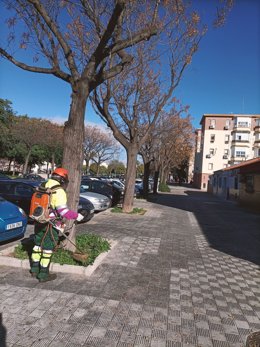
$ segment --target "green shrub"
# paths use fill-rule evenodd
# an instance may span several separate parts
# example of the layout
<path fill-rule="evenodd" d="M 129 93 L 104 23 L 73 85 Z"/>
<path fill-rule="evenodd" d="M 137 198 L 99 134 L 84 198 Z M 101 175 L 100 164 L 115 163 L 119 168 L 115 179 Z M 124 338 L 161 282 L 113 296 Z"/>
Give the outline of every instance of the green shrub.
<path fill-rule="evenodd" d="M 170 189 L 168 185 L 164 183 L 160 183 L 159 186 L 159 191 L 164 192 L 170 192 Z"/>
<path fill-rule="evenodd" d="M 132 208 L 134 209 L 130 212 L 128 213 L 131 214 L 138 214 L 142 215 L 145 214 L 146 210 L 142 208 Z M 112 209 L 111 208 L 111 212 L 116 213 L 123 213 L 123 211 L 121 207 L 116 207 Z"/>
<path fill-rule="evenodd" d="M 58 248 L 53 254 L 51 261 L 54 263 L 70 265 L 86 266 L 94 263 L 94 261 L 98 255 L 109 250 L 110 249 L 110 245 L 108 241 L 97 235 L 91 234 L 84 234 L 76 236 L 76 245 L 84 254 L 88 254 L 88 257 L 85 263 L 80 263 L 73 259 L 73 255 L 71 251 L 65 250 L 62 248 Z M 26 244 L 20 244 L 14 248 L 14 257 L 21 259 L 27 259 L 29 258 L 28 254 L 30 254 L 30 249 L 32 249 L 32 245 Z"/>

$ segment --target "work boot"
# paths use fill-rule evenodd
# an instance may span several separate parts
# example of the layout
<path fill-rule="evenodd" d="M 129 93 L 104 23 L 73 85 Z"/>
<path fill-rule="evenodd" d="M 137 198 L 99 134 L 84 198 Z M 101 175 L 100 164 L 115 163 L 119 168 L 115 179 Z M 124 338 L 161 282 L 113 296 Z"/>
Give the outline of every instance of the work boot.
<path fill-rule="evenodd" d="M 49 271 L 49 267 L 40 267 L 40 270 L 37 276 L 37 278 L 39 281 L 40 282 L 46 282 L 51 281 L 56 279 L 57 275 L 55 274 L 50 274 Z"/>
<path fill-rule="evenodd" d="M 30 273 L 32 277 L 36 278 L 39 273 L 40 269 L 39 271 L 39 262 L 33 262 L 30 270 Z"/>
<path fill-rule="evenodd" d="M 48 276 L 44 278 L 39 278 L 39 276 L 37 276 L 38 279 L 40 283 L 51 281 L 56 279 L 57 277 L 57 275 L 55 274 L 48 274 Z"/>

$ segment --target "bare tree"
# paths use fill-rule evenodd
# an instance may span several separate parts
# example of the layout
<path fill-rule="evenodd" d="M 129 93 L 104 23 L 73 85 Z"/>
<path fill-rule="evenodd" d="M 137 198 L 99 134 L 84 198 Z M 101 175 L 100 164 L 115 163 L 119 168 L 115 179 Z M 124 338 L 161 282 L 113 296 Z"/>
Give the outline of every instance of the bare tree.
<path fill-rule="evenodd" d="M 115 137 L 126 149 L 127 155 L 126 187 L 123 205 L 123 212 L 129 212 L 133 209 L 134 186 L 136 173 L 136 160 L 138 152 L 147 139 L 163 109 L 170 103 L 173 92 L 178 85 L 185 69 L 192 59 L 193 54 L 197 51 L 200 40 L 206 31 L 200 20 L 199 14 L 190 10 L 190 7 L 181 1 L 165 1 L 166 12 L 159 11 L 161 20 L 160 31 L 156 38 L 152 40 L 147 44 L 141 43 L 135 51 L 135 64 L 127 67 L 121 76 L 107 81 L 95 90 L 92 101 L 101 117 L 112 130 Z M 112 55 L 110 61 L 111 66 L 115 63 L 116 58 Z"/>
<path fill-rule="evenodd" d="M 186 155 L 189 156 L 192 149 L 192 129 L 191 118 L 187 114 L 189 107 L 181 105 L 179 100 L 173 99 L 173 106 L 171 110 L 167 112 L 163 111 L 158 118 L 155 126 L 146 141 L 140 149 L 140 153 L 142 156 L 144 163 L 144 177 L 143 181 L 144 187 L 144 197 L 147 197 L 148 193 L 148 180 L 150 176 L 150 171 L 151 163 L 154 173 L 154 194 L 157 190 L 159 175 L 160 177 L 160 182 L 165 183 L 168 171 L 170 171 L 172 165 L 178 167 L 183 160 L 186 159 Z"/>
<path fill-rule="evenodd" d="M 99 173 L 99 169 L 102 164 L 111 160 L 117 156 L 119 152 L 119 146 L 117 142 L 110 133 L 102 133 L 100 137 L 100 141 L 99 144 L 96 149 L 95 155 L 92 160 L 96 163 L 97 167 L 97 176 Z"/>
<path fill-rule="evenodd" d="M 190 156 L 192 155 L 194 142 L 194 133 L 193 128 L 191 122 L 190 116 L 185 117 L 181 117 L 180 113 L 176 113 L 172 110 L 171 115 L 161 120 L 160 126 L 161 130 L 164 136 L 160 137 L 160 145 L 158 157 L 154 159 L 158 161 L 158 166 L 160 169 L 160 183 L 165 184 L 172 167 L 179 168 L 185 161 L 189 161 Z"/>
<path fill-rule="evenodd" d="M 161 47 L 160 42 L 152 40 L 149 45 L 141 43 L 136 51 L 135 60 L 135 64 L 126 68 L 122 77 L 107 81 L 101 86 L 95 90 L 93 101 L 97 111 L 105 122 L 112 130 L 115 137 L 124 147 L 127 153 L 127 161 L 126 184 L 123 206 L 123 212 L 131 212 L 133 204 L 137 154 L 144 143 L 145 143 L 159 116 L 163 109 L 171 102 L 172 94 L 179 83 L 185 68 L 190 62 L 193 55 L 197 51 L 198 44 L 204 31 L 203 27 L 201 28 L 198 18 L 193 16 L 190 17 L 185 6 L 181 9 L 173 8 L 171 2 L 169 2 L 169 7 L 162 21 L 162 34 L 164 37 L 164 47 Z M 161 63 L 168 58 L 168 63 L 162 68 Z M 110 63 L 113 64 L 113 56 Z"/>
<path fill-rule="evenodd" d="M 100 140 L 100 131 L 101 130 L 96 127 L 89 126 L 85 127 L 85 139 L 83 144 L 84 152 L 84 159 L 86 163 L 86 173 L 90 172 L 89 171 L 90 162 L 95 156 L 96 152 L 96 148 L 98 147 Z"/>
<path fill-rule="evenodd" d="M 84 158 L 86 162 L 86 172 L 88 172 L 90 161 L 96 162 L 97 174 L 99 174 L 99 169 L 102 164 L 114 158 L 118 154 L 119 150 L 119 145 L 110 132 L 105 132 L 98 128 L 97 127 L 87 126 L 85 130 L 84 153 Z"/>

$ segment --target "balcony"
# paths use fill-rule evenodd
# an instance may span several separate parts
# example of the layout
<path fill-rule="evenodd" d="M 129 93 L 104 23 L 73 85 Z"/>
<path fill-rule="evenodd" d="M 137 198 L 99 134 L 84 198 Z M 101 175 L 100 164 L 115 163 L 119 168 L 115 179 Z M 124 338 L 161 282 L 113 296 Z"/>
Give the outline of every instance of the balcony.
<path fill-rule="evenodd" d="M 249 140 L 243 139 L 233 139 L 231 142 L 232 145 L 241 144 L 245 145 L 246 147 L 250 147 L 250 143 Z"/>
<path fill-rule="evenodd" d="M 256 133 L 260 133 L 260 125 L 256 125 L 254 128 L 254 132 Z"/>
<path fill-rule="evenodd" d="M 235 123 L 233 131 L 251 132 L 249 131 L 251 131 L 251 124 L 238 124 L 240 123 L 236 124 Z"/>
<path fill-rule="evenodd" d="M 234 162 L 239 162 L 246 161 L 248 157 L 248 155 L 242 156 L 237 156 L 231 155 L 230 161 L 232 162 L 236 161 Z"/>

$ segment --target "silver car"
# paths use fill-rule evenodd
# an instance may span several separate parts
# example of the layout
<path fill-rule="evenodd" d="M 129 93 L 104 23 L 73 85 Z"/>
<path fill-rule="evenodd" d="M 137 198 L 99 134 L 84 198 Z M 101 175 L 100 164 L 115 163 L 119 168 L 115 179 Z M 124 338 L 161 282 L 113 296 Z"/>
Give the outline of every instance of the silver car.
<path fill-rule="evenodd" d="M 80 189 L 80 196 L 84 198 L 89 200 L 94 206 L 95 212 L 101 211 L 105 210 L 111 206 L 111 199 L 104 195 L 92 192 L 86 191 L 82 186 Z"/>

